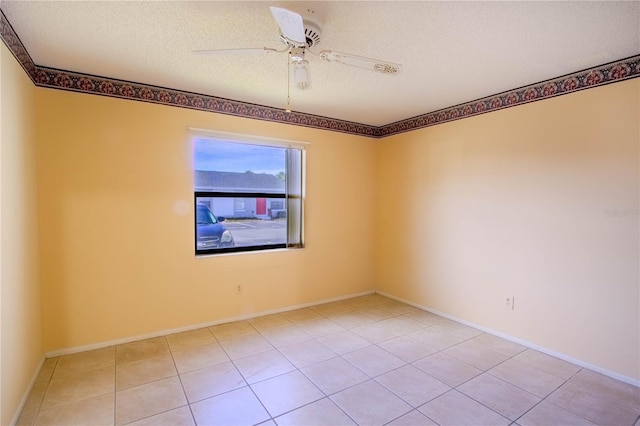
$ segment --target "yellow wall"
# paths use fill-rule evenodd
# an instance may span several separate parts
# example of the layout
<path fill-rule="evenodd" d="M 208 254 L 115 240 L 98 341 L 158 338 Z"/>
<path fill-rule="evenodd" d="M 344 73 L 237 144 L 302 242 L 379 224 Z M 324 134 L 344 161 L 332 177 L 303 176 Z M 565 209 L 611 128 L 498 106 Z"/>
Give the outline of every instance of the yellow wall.
<path fill-rule="evenodd" d="M 1 76 L 0 193 L 1 216 L 0 223 L 0 282 L 1 286 L 0 319 L 0 394 L 0 424 L 5 425 L 9 424 L 17 411 L 37 367 L 43 356 L 41 318 L 41 296 L 38 251 L 38 204 L 36 186 L 36 133 L 34 123 L 36 88 L 4 44 L 0 43 Z"/>
<path fill-rule="evenodd" d="M 541 346 L 631 378 L 640 379 L 639 204 L 640 78 L 394 136 L 377 143 L 377 212 L 376 289 L 450 315 Z M 515 296 L 515 310 L 504 309 L 504 298 Z M 616 210 L 627 217 L 608 217 L 605 210 Z"/>
<path fill-rule="evenodd" d="M 138 102 L 46 89 L 37 89 L 38 150 L 41 157 L 39 189 L 43 299 L 44 346 L 46 351 L 66 349 L 188 326 L 372 290 L 374 283 L 374 216 L 375 140 L 337 133 Z M 307 149 L 306 248 L 297 250 L 195 258 L 193 251 L 193 190 L 192 145 L 186 126 L 311 142 Z M 244 286 L 241 296 L 235 293 L 237 283 Z"/>
<path fill-rule="evenodd" d="M 44 352 L 69 349 L 246 315 L 376 289 L 635 379 L 640 378 L 640 297 L 638 269 L 638 217 L 606 217 L 605 209 L 637 213 L 639 196 L 640 78 L 378 140 L 331 132 L 130 101 L 34 87 L 3 44 L 2 49 L 1 241 L 1 424 L 9 423 Z M 196 258 L 193 254 L 192 149 L 186 126 L 311 142 L 307 155 L 306 244 L 305 249 Z M 515 295 L 515 311 L 504 310 L 503 299 Z M 243 284 L 243 295 L 235 294 L 236 284 Z"/>

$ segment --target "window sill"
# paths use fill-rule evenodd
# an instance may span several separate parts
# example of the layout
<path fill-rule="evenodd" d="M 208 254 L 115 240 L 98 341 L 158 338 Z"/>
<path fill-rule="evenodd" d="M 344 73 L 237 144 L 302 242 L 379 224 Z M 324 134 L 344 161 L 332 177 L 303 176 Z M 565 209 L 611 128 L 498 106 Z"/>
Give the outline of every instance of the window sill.
<path fill-rule="evenodd" d="M 267 253 L 297 251 L 305 247 L 289 247 L 287 248 L 276 248 L 252 250 L 248 250 L 228 252 L 212 253 L 208 253 L 196 254 L 194 258 L 198 259 L 215 257 L 232 256 Z"/>

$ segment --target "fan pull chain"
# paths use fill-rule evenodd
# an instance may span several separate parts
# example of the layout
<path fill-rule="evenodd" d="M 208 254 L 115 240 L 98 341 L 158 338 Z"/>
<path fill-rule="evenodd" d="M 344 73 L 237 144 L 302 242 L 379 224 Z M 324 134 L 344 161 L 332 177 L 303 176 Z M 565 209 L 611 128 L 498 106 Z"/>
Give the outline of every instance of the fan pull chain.
<path fill-rule="evenodd" d="M 285 112 L 291 112 L 290 97 L 290 68 L 291 70 L 290 61 L 290 51 L 287 55 L 287 103 L 285 108 Z"/>

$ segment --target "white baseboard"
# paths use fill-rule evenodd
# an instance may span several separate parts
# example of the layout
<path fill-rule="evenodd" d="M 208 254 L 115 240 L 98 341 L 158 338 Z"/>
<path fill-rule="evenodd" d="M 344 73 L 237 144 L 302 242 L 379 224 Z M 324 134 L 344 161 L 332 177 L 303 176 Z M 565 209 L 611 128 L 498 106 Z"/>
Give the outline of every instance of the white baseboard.
<path fill-rule="evenodd" d="M 450 320 L 460 323 L 504 339 L 524 346 L 582 367 L 635 386 L 640 388 L 640 379 L 629 377 L 570 356 L 506 334 L 485 327 L 427 307 L 418 304 L 382 291 L 376 291 L 377 294 L 396 300 L 443 317 Z"/>
<path fill-rule="evenodd" d="M 24 394 L 10 423 L 10 426 L 14 426 L 17 422 L 20 415 L 35 384 L 43 366 L 46 358 L 46 356 L 43 356 L 37 366 L 30 382 Z"/>
<path fill-rule="evenodd" d="M 46 358 L 49 358 L 92 350 L 156 337 L 160 337 L 172 334 L 204 328 L 231 322 L 250 319 L 255 317 L 279 313 L 339 301 L 371 294 L 375 293 L 375 290 L 368 291 L 341 296 L 308 303 L 295 305 L 291 306 L 223 319 L 210 322 L 192 325 L 134 336 L 103 342 L 88 345 L 51 351 L 46 353 Z"/>

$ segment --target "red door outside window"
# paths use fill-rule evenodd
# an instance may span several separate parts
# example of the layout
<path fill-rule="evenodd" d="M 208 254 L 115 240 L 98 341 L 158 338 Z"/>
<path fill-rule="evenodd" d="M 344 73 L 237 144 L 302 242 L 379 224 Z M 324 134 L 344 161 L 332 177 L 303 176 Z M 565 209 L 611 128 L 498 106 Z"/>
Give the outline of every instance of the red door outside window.
<path fill-rule="evenodd" d="M 257 198 L 256 201 L 256 210 L 257 215 L 265 215 L 266 213 L 266 199 L 264 198 Z"/>

